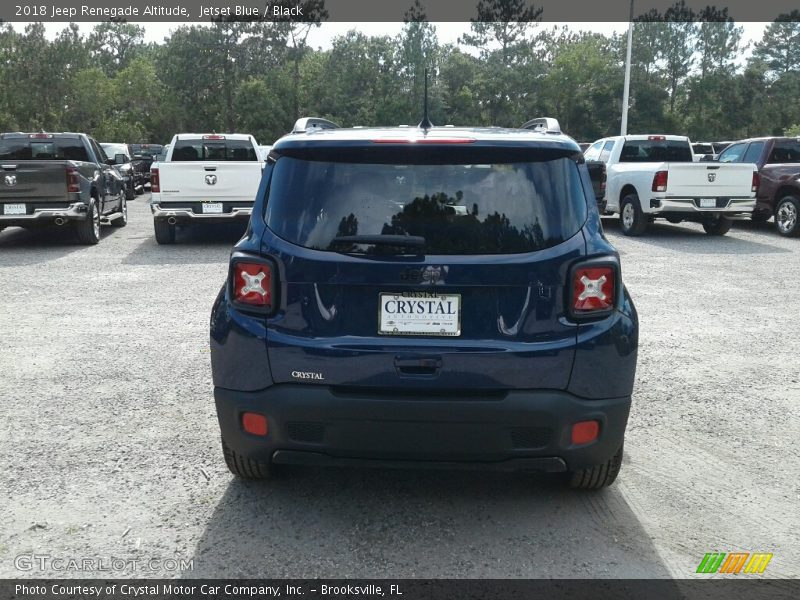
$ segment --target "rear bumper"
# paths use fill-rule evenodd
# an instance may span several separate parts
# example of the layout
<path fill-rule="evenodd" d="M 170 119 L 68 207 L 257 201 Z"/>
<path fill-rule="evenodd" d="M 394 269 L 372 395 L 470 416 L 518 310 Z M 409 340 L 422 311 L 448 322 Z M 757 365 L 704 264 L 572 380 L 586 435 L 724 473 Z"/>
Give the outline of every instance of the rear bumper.
<path fill-rule="evenodd" d="M 644 212 L 649 214 L 670 213 L 693 213 L 697 215 L 706 214 L 729 214 L 750 213 L 755 209 L 756 198 L 718 198 L 716 207 L 700 207 L 700 198 L 652 198 L 643 208 Z"/>
<path fill-rule="evenodd" d="M 242 456 L 266 462 L 301 464 L 444 468 L 472 468 L 497 470 L 548 471 L 574 470 L 603 463 L 614 455 L 622 443 L 631 402 L 631 396 L 600 400 L 585 400 L 565 392 L 546 390 L 515 390 L 500 395 L 469 392 L 466 397 L 450 396 L 446 398 L 421 391 L 402 396 L 366 391 L 343 391 L 326 386 L 298 384 L 281 384 L 256 392 L 242 392 L 215 387 L 215 399 L 222 436 L 230 447 Z M 574 446 L 571 442 L 572 424 L 586 420 L 600 421 L 600 437 L 589 444 Z M 242 413 L 250 411 L 268 416 L 269 432 L 265 438 L 248 434 L 241 427 Z"/>
<path fill-rule="evenodd" d="M 88 205 L 82 202 L 74 202 L 65 206 L 50 208 L 35 208 L 29 214 L 9 215 L 2 214 L 0 209 L 0 223 L 4 226 L 11 226 L 18 223 L 23 224 L 33 222 L 41 222 L 54 221 L 59 218 L 66 220 L 85 220 L 88 213 Z"/>
<path fill-rule="evenodd" d="M 172 206 L 168 203 L 151 203 L 151 209 L 154 219 L 160 219 L 164 220 L 173 219 L 178 223 L 197 222 L 209 223 L 220 222 L 248 221 L 252 213 L 252 206 L 242 207 L 232 207 L 228 212 L 218 213 L 196 213 L 193 209 L 184 207 Z"/>

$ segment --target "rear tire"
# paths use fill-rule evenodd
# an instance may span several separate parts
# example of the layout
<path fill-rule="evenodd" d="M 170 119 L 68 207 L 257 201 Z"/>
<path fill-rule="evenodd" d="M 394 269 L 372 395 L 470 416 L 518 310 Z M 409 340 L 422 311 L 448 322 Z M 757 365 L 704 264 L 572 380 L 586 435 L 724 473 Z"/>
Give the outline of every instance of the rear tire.
<path fill-rule="evenodd" d="M 624 234 L 630 236 L 639 236 L 646 230 L 647 224 L 647 219 L 641 209 L 638 196 L 634 193 L 629 193 L 623 198 L 620 208 L 620 226 Z"/>
<path fill-rule="evenodd" d="M 723 216 L 718 216 L 714 218 L 703 220 L 702 226 L 707 234 L 715 236 L 721 236 L 726 234 L 730 229 L 732 225 L 732 220 Z"/>
<path fill-rule="evenodd" d="M 174 225 L 170 225 L 166 220 L 154 220 L 154 228 L 156 241 L 160 245 L 174 244 L 175 240 L 176 230 Z"/>
<path fill-rule="evenodd" d="M 136 194 L 134 185 L 132 181 L 131 181 L 125 190 L 125 199 L 128 200 L 132 200 L 135 198 Z"/>
<path fill-rule="evenodd" d="M 779 234 L 787 237 L 791 237 L 800 235 L 800 200 L 797 196 L 787 195 L 780 199 L 776 205 L 775 218 L 776 228 Z"/>
<path fill-rule="evenodd" d="M 75 222 L 74 229 L 80 243 L 86 245 L 96 245 L 100 239 L 100 214 L 99 203 L 97 199 L 92 196 L 88 211 L 87 218 L 83 220 Z"/>
<path fill-rule="evenodd" d="M 128 218 L 127 199 L 122 199 L 120 205 L 120 211 L 122 214 L 122 216 L 112 221 L 112 225 L 118 228 L 125 227 L 128 222 Z"/>
<path fill-rule="evenodd" d="M 588 468 L 570 472 L 569 486 L 574 489 L 595 490 L 610 486 L 616 479 L 621 469 L 623 453 L 623 447 L 622 445 L 615 455 L 605 463 Z"/>
<path fill-rule="evenodd" d="M 246 458 L 232 450 L 222 438 L 222 449 L 226 464 L 231 473 L 243 479 L 258 480 L 263 480 L 271 478 L 272 474 L 271 466 L 267 463 Z"/>

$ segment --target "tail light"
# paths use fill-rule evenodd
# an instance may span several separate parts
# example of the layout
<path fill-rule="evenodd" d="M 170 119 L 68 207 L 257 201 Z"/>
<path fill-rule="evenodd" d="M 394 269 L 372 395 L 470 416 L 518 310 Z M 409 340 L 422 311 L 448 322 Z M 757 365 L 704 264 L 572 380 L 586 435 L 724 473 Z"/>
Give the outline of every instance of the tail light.
<path fill-rule="evenodd" d="M 603 263 L 596 262 L 579 265 L 572 270 L 571 313 L 575 316 L 598 316 L 614 309 L 616 301 L 617 279 L 618 270 L 616 266 L 607 262 Z"/>
<path fill-rule="evenodd" d="M 751 191 L 753 192 L 757 192 L 760 185 L 760 177 L 757 171 L 754 171 L 752 177 L 752 186 Z"/>
<path fill-rule="evenodd" d="M 664 192 L 667 190 L 668 176 L 668 171 L 657 171 L 654 176 L 651 188 L 653 192 Z"/>
<path fill-rule="evenodd" d="M 66 167 L 66 177 L 67 189 L 68 193 L 76 193 L 80 192 L 80 183 L 77 169 L 73 167 Z"/>
<path fill-rule="evenodd" d="M 275 279 L 272 266 L 265 262 L 253 262 L 239 259 L 233 261 L 231 270 L 232 282 L 232 300 L 237 304 L 262 311 L 267 311 L 273 308 L 274 302 Z"/>
<path fill-rule="evenodd" d="M 151 168 L 150 172 L 151 186 L 151 192 L 160 193 L 160 189 L 159 168 Z"/>

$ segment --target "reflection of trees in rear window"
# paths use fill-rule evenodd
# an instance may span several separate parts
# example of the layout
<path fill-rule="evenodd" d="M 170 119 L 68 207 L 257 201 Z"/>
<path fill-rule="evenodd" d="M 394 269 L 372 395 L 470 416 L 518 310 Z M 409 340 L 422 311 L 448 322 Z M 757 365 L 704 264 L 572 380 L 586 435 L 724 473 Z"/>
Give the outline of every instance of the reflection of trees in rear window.
<path fill-rule="evenodd" d="M 312 162 L 283 157 L 275 165 L 267 211 L 268 224 L 277 234 L 296 244 L 316 249 L 371 253 L 388 252 L 385 245 L 345 244 L 333 238 L 357 235 L 406 235 L 426 238 L 425 251 L 429 253 L 456 254 L 522 253 L 554 245 L 574 235 L 584 221 L 586 204 L 576 164 L 568 159 L 526 163 L 482 165 L 388 165 Z"/>
<path fill-rule="evenodd" d="M 506 253 L 520 253 L 552 245 L 559 240 L 545 240 L 538 217 L 533 224 L 520 228 L 513 226 L 507 216 L 496 211 L 481 220 L 477 214 L 477 205 L 473 205 L 472 210 L 457 211 L 456 199 L 442 193 L 415 199 L 400 211 L 391 217 L 391 224 L 384 224 L 380 234 L 385 235 L 399 235 L 420 236 L 426 239 L 426 246 L 435 248 L 437 253 L 448 254 L 468 253 L 482 254 L 496 253 L 499 247 Z M 351 214 L 341 219 L 336 236 L 349 236 L 358 235 L 358 219 Z M 388 247 L 381 245 L 366 247 L 365 252 L 369 254 L 384 253 Z M 325 250 L 343 250 L 342 244 L 332 241 Z M 357 251 L 357 244 L 350 244 L 349 251 Z"/>
<path fill-rule="evenodd" d="M 173 151 L 172 161 L 188 161 L 217 160 L 222 161 L 257 161 L 256 150 L 248 140 L 227 140 L 223 142 L 212 142 L 199 140 L 186 140 L 177 142 Z"/>

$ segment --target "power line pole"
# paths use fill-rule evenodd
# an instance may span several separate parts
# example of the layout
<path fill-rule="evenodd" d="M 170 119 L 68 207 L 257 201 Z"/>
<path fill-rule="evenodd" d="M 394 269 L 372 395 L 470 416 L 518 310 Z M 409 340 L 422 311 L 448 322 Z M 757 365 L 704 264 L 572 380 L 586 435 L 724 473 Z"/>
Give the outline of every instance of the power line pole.
<path fill-rule="evenodd" d="M 620 135 L 627 135 L 628 112 L 629 106 L 630 79 L 632 44 L 634 6 L 634 0 L 630 0 L 630 6 L 629 25 L 627 39 L 627 45 L 624 86 L 622 111 L 621 126 L 621 131 Z"/>

